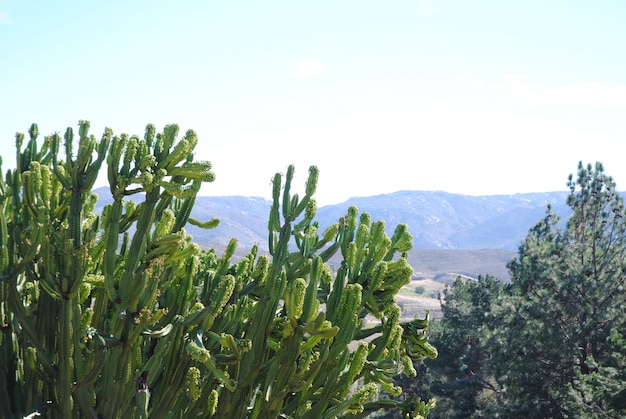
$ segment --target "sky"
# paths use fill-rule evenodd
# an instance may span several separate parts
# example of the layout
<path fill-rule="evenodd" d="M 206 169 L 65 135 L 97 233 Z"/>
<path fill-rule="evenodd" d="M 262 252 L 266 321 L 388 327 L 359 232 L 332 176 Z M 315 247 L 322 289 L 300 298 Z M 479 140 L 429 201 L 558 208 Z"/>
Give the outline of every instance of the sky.
<path fill-rule="evenodd" d="M 199 133 L 196 159 L 212 161 L 217 180 L 203 187 L 202 195 L 241 195 L 271 198 L 271 177 L 293 163 L 296 169 L 295 190 L 303 193 L 309 165 L 320 169 L 317 198 L 320 205 L 341 203 L 354 196 L 371 196 L 403 190 L 443 191 L 471 195 L 488 195 L 567 190 L 567 175 L 576 172 L 577 164 L 601 162 L 620 190 L 626 190 L 626 3 L 622 0 L 585 1 L 417 0 L 222 1 L 99 0 L 62 1 L 0 0 L 0 154 L 3 158 L 3 172 L 15 165 L 15 132 L 25 132 L 36 121 L 42 134 L 63 133 L 68 125 L 76 128 L 79 120 L 90 120 L 93 134 L 99 139 L 106 126 L 115 132 L 142 135 L 148 122 L 160 129 L 172 123 Z"/>

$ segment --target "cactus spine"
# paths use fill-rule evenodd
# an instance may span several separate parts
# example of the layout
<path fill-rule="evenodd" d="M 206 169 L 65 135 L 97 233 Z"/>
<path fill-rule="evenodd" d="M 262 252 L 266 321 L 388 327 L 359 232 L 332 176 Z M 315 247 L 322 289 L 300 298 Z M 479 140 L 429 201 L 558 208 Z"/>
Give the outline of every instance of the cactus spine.
<path fill-rule="evenodd" d="M 295 169 L 274 176 L 272 204 L 268 222 L 269 256 L 254 248 L 236 264 L 231 262 L 237 243 L 234 239 L 220 257 L 213 251 L 201 251 L 184 230 L 187 223 L 208 228 L 216 227 L 218 220 L 195 220 L 189 217 L 201 184 L 215 179 L 209 161 L 194 161 L 193 150 L 198 140 L 193 130 L 178 139 L 178 127 L 170 124 L 160 133 L 150 124 L 143 137 L 116 135 L 108 128 L 100 140 L 89 134 L 89 122 L 80 121 L 77 138 L 69 127 L 62 140 L 56 133 L 38 142 L 39 128 L 32 124 L 27 142 L 22 134 L 16 135 L 17 165 L 0 182 L 0 399 L 4 418 L 40 413 L 53 418 L 92 417 L 291 417 L 314 418 L 365 414 L 383 407 L 400 409 L 409 416 L 424 413 L 420 400 L 371 400 L 381 387 L 394 392 L 393 378 L 402 368 L 410 374 L 413 360 L 437 354 L 426 340 L 427 318 L 401 324 L 394 296 L 413 273 L 404 254 L 413 242 L 405 226 L 399 226 L 391 238 L 386 236 L 383 222 L 374 222 L 354 208 L 320 235 L 315 217 L 318 169 L 311 167 L 303 196 L 292 193 Z M 111 201 L 98 214 L 92 188 L 102 165 L 106 165 Z M 335 273 L 327 263 L 336 252 L 343 258 Z M 365 316 L 379 319 L 379 325 L 366 327 Z M 357 379 L 365 385 L 351 393 Z M 368 343 L 353 341 L 371 337 Z"/>

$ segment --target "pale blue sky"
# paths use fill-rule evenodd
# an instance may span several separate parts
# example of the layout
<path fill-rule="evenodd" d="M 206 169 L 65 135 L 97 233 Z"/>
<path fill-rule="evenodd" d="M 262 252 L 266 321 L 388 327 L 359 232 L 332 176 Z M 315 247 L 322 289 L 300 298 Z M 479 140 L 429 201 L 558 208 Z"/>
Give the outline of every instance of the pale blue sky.
<path fill-rule="evenodd" d="M 626 189 L 626 7 L 625 1 L 504 1 L 500 0 L 324 1 L 68 1 L 0 0 L 0 149 L 6 170 L 14 160 L 14 132 L 26 132 L 32 121 L 38 123 L 42 133 L 62 132 L 80 119 L 89 119 L 98 138 L 106 125 L 117 133 L 142 134 L 146 124 L 178 123 L 183 131 L 193 127 L 201 137 L 196 158 L 212 161 L 218 179 L 204 188 L 202 194 L 270 196 L 272 175 L 295 163 L 298 184 L 302 190 L 309 164 L 320 167 L 319 204 L 340 203 L 353 196 L 366 196 L 403 190 L 437 190 L 474 195 L 564 190 L 568 174 L 575 171 L 578 161 L 603 163 L 621 190 Z"/>

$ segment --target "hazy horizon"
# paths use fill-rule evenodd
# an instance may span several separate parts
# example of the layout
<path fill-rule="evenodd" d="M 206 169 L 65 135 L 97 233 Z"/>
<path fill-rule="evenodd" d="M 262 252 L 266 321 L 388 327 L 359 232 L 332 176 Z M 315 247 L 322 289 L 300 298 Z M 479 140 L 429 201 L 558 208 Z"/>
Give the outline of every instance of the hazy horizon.
<path fill-rule="evenodd" d="M 98 139 L 107 125 L 115 132 L 142 135 L 146 124 L 179 124 L 182 133 L 194 128 L 200 139 L 195 158 L 212 161 L 217 180 L 203 188 L 202 195 L 270 196 L 273 173 L 284 172 L 289 164 L 296 165 L 295 189 L 303 192 L 309 165 L 318 165 L 320 172 L 317 198 L 320 205 L 344 202 L 351 197 L 378 195 L 403 190 L 443 191 L 478 196 L 567 190 L 567 175 L 576 172 L 578 163 L 602 162 L 608 174 L 626 190 L 626 167 L 619 151 L 626 137 L 626 55 L 626 3 L 618 1 L 588 2 L 514 2 L 443 0 L 285 2 L 281 1 L 216 3 L 197 0 L 175 3 L 163 1 L 107 2 L 62 1 L 46 3 L 0 0 L 0 143 L 5 170 L 14 163 L 14 132 L 26 132 L 33 121 L 45 136 L 88 119 Z"/>

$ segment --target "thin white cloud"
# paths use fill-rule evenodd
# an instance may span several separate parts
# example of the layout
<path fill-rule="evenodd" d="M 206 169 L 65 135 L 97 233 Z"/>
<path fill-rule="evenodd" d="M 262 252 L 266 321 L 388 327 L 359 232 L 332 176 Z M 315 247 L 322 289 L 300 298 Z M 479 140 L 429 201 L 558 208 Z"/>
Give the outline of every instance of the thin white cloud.
<path fill-rule="evenodd" d="M 307 79 L 315 77 L 327 70 L 327 68 L 325 64 L 318 60 L 308 59 L 304 59 L 297 62 L 293 69 L 288 73 L 291 78 L 298 79 Z"/>
<path fill-rule="evenodd" d="M 530 82 L 530 76 L 523 74 L 518 74 L 507 77 L 506 81 L 493 86 L 496 88 L 510 91 L 520 100 L 540 105 L 568 105 L 602 107 L 622 107 L 626 106 L 626 84 L 615 84 L 593 81 L 552 87 L 541 89 Z"/>
<path fill-rule="evenodd" d="M 0 24 L 6 24 L 10 23 L 9 14 L 9 12 L 2 10 L 0 10 Z"/>

